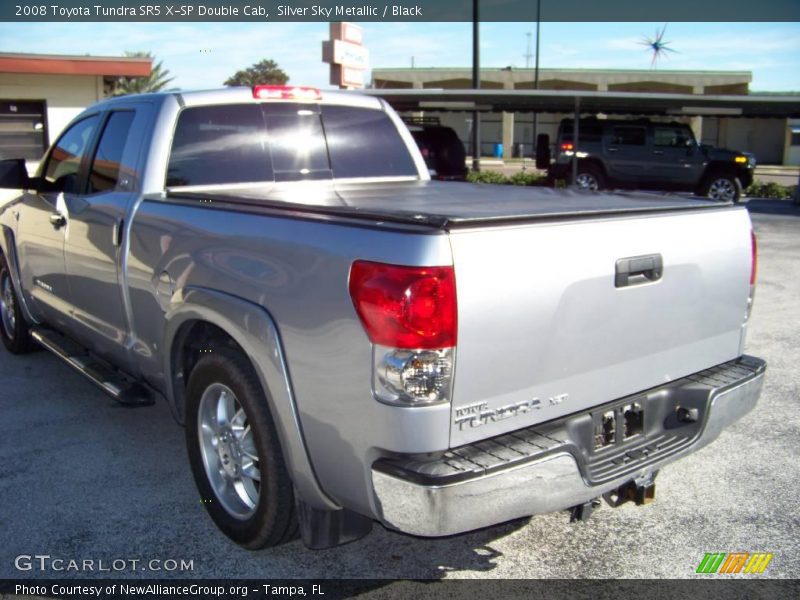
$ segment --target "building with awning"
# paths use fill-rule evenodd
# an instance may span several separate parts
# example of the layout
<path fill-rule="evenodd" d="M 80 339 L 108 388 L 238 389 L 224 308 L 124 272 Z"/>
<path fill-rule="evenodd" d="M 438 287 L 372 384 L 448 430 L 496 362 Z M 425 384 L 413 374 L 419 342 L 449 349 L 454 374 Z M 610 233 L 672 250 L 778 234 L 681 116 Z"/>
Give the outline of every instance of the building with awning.
<path fill-rule="evenodd" d="M 625 117 L 645 117 L 689 123 L 700 142 L 752 152 L 761 164 L 800 165 L 800 94 L 756 94 L 748 92 L 752 74 L 747 71 L 687 71 L 564 69 L 540 69 L 537 88 L 534 69 L 481 69 L 481 90 L 471 90 L 471 70 L 465 69 L 373 69 L 372 88 L 366 92 L 385 98 L 396 109 L 404 113 L 439 117 L 441 123 L 454 128 L 470 153 L 470 131 L 473 111 L 481 112 L 481 156 L 493 155 L 501 147 L 503 157 L 532 156 L 535 145 L 534 133 L 547 133 L 553 139 L 561 118 L 574 116 L 576 109 L 582 114 Z"/>
<path fill-rule="evenodd" d="M 24 158 L 34 161 L 39 160 L 46 149 L 68 122 L 89 105 L 107 96 L 111 82 L 117 77 L 143 77 L 151 74 L 152 58 L 49 55 L 0 53 L 0 158 Z"/>

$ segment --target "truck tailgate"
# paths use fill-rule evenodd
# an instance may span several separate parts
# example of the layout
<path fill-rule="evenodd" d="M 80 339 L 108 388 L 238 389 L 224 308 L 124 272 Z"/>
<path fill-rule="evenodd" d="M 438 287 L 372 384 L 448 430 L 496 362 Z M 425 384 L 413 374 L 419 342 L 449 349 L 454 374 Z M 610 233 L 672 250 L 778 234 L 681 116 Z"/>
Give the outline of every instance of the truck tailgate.
<path fill-rule="evenodd" d="M 635 393 L 733 359 L 740 355 L 751 269 L 750 219 L 743 207 L 640 215 L 509 224 L 505 226 L 455 228 L 450 231 L 458 294 L 458 339 L 452 407 L 451 447 L 540 423 Z"/>

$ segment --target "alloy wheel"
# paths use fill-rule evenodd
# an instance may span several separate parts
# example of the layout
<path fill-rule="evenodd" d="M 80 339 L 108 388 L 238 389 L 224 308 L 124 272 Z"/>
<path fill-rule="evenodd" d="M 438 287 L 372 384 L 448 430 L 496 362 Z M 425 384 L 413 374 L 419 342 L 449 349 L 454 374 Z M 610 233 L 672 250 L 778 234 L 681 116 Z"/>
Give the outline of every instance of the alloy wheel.
<path fill-rule="evenodd" d="M 199 442 L 206 475 L 219 501 L 231 516 L 245 521 L 256 512 L 260 494 L 261 482 L 260 462 L 253 432 L 243 408 L 230 388 L 220 383 L 214 383 L 205 390 L 201 398 L 198 417 Z"/>

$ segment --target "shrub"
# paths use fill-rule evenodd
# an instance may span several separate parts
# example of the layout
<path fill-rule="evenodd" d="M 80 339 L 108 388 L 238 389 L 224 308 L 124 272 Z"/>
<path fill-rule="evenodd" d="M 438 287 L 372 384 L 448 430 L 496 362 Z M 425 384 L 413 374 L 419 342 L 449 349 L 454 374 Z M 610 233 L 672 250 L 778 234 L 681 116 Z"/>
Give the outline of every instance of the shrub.
<path fill-rule="evenodd" d="M 796 186 L 786 186 L 771 182 L 767 183 L 763 182 L 755 182 L 744 191 L 745 196 L 759 198 L 782 199 L 792 199 Z"/>
<path fill-rule="evenodd" d="M 467 181 L 474 183 L 497 184 L 509 184 L 509 178 L 498 171 L 482 171 L 478 172 L 474 171 L 469 171 L 467 175 Z"/>
<path fill-rule="evenodd" d="M 509 183 L 514 185 L 529 186 L 542 186 L 546 185 L 546 177 L 532 172 L 523 171 L 519 171 L 509 177 Z"/>
<path fill-rule="evenodd" d="M 546 185 L 546 177 L 529 171 L 519 171 L 509 176 L 496 171 L 487 170 L 478 172 L 474 171 L 469 171 L 467 175 L 467 181 L 474 183 L 529 186 L 542 186 Z"/>

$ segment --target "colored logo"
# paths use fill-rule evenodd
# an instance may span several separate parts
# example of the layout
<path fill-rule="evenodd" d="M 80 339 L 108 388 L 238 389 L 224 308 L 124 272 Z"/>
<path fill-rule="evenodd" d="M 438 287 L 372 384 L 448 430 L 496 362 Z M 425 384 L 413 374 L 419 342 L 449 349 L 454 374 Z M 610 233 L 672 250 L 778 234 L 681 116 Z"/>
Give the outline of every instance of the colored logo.
<path fill-rule="evenodd" d="M 772 553 L 759 552 L 755 553 L 741 552 L 736 553 L 706 553 L 703 559 L 695 572 L 702 574 L 737 574 L 741 573 L 750 574 L 763 573 L 774 556 Z"/>

